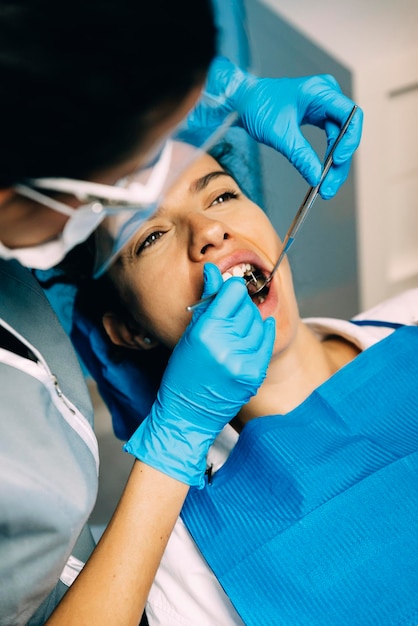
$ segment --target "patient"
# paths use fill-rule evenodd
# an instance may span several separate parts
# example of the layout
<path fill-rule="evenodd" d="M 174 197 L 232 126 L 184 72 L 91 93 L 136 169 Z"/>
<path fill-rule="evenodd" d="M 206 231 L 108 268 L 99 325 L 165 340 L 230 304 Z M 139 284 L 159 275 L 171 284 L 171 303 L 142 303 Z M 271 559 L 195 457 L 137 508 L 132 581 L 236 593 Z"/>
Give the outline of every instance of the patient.
<path fill-rule="evenodd" d="M 221 433 L 208 454 L 206 487 L 190 491 L 149 596 L 147 614 L 150 625 L 228 626 L 238 624 L 274 625 L 313 624 L 418 624 L 418 422 L 418 327 L 418 288 L 405 293 L 350 321 L 322 318 L 300 319 L 289 264 L 286 257 L 267 290 L 254 299 L 263 318 L 273 316 L 276 322 L 276 343 L 266 378 L 259 391 Z M 156 378 L 192 316 L 185 308 L 201 296 L 204 265 L 208 263 L 215 283 L 232 276 L 270 274 L 282 245 L 266 214 L 245 195 L 232 175 L 210 155 L 202 155 L 178 180 L 154 215 L 139 230 L 104 278 L 80 291 L 79 304 L 84 314 L 101 317 L 109 340 L 121 350 L 115 362 L 139 351 L 139 366 L 149 375 L 147 363 L 153 353 L 153 374 Z"/>

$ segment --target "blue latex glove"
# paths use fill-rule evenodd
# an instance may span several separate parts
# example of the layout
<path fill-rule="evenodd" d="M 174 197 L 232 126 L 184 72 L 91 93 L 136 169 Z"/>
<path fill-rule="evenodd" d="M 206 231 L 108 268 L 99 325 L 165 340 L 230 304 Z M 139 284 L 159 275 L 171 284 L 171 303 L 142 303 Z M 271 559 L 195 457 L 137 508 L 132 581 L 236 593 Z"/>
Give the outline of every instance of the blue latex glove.
<path fill-rule="evenodd" d="M 199 105 L 189 116 L 188 121 L 191 128 L 216 126 L 220 111 L 231 111 L 235 110 L 239 113 L 238 123 L 256 140 L 272 147 L 285 156 L 298 170 L 311 186 L 319 183 L 322 167 L 320 159 L 301 132 L 300 125 L 309 124 L 325 129 L 329 151 L 351 111 L 354 103 L 342 93 L 337 81 L 331 75 L 322 75 L 298 78 L 258 78 L 241 70 L 225 58 L 217 57 L 211 66 L 204 91 L 221 104 L 221 108 L 210 107 L 206 104 Z M 334 164 L 321 187 L 320 193 L 325 200 L 334 196 L 348 175 L 352 155 L 360 143 L 363 115 L 359 108 L 333 156 Z"/>
<path fill-rule="evenodd" d="M 190 323 L 171 356 L 160 386 L 157 397 L 149 415 L 123 448 L 147 464 L 189 485 L 203 486 L 207 451 L 218 433 L 229 422 L 257 391 L 264 379 L 271 356 L 275 332 L 274 320 L 269 318 L 263 322 L 259 312 L 249 296 L 243 280 L 239 278 L 232 278 L 224 283 L 217 267 L 212 264 L 205 264 L 203 296 L 218 292 L 213 301 L 196 309 Z"/>

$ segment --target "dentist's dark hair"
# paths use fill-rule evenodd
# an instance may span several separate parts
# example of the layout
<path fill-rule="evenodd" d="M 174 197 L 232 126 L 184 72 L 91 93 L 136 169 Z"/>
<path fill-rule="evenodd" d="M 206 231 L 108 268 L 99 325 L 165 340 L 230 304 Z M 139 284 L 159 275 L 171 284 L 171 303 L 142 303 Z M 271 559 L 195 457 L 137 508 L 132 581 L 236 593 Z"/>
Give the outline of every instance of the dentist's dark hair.
<path fill-rule="evenodd" d="M 182 102 L 192 88 L 203 81 L 210 63 L 216 52 L 216 33 L 210 0 L 153 0 L 149 2 L 134 0 L 3 0 L 0 4 L 0 190 L 28 177 L 51 176 L 83 178 L 101 168 L 117 164 L 132 153 L 152 126 L 166 117 Z"/>

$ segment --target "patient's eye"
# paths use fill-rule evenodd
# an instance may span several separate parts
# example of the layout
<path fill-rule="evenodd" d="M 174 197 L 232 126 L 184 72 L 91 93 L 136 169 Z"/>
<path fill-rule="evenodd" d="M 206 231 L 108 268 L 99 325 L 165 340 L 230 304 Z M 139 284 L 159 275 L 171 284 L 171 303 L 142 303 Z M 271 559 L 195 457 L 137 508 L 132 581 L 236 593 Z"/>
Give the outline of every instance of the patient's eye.
<path fill-rule="evenodd" d="M 218 196 L 216 198 L 211 204 L 211 206 L 223 204 L 224 203 L 237 198 L 239 194 L 235 191 L 231 190 L 230 191 L 226 191 L 221 194 Z"/>
<path fill-rule="evenodd" d="M 164 234 L 163 231 L 155 231 L 151 233 L 140 243 L 140 244 L 137 249 L 136 254 L 140 254 L 142 250 L 151 246 L 155 244 L 162 236 Z"/>

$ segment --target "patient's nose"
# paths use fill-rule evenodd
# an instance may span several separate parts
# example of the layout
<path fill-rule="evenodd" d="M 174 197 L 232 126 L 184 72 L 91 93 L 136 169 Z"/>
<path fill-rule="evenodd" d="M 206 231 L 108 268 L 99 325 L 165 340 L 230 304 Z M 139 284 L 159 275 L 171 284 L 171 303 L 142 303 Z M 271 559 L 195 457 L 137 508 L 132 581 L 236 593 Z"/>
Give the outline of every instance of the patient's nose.
<path fill-rule="evenodd" d="M 224 224 L 217 220 L 211 219 L 201 214 L 194 214 L 189 217 L 190 223 L 190 234 L 189 247 L 190 255 L 193 260 L 200 260 L 212 250 L 218 249 L 222 246 L 224 241 L 230 237 Z"/>

